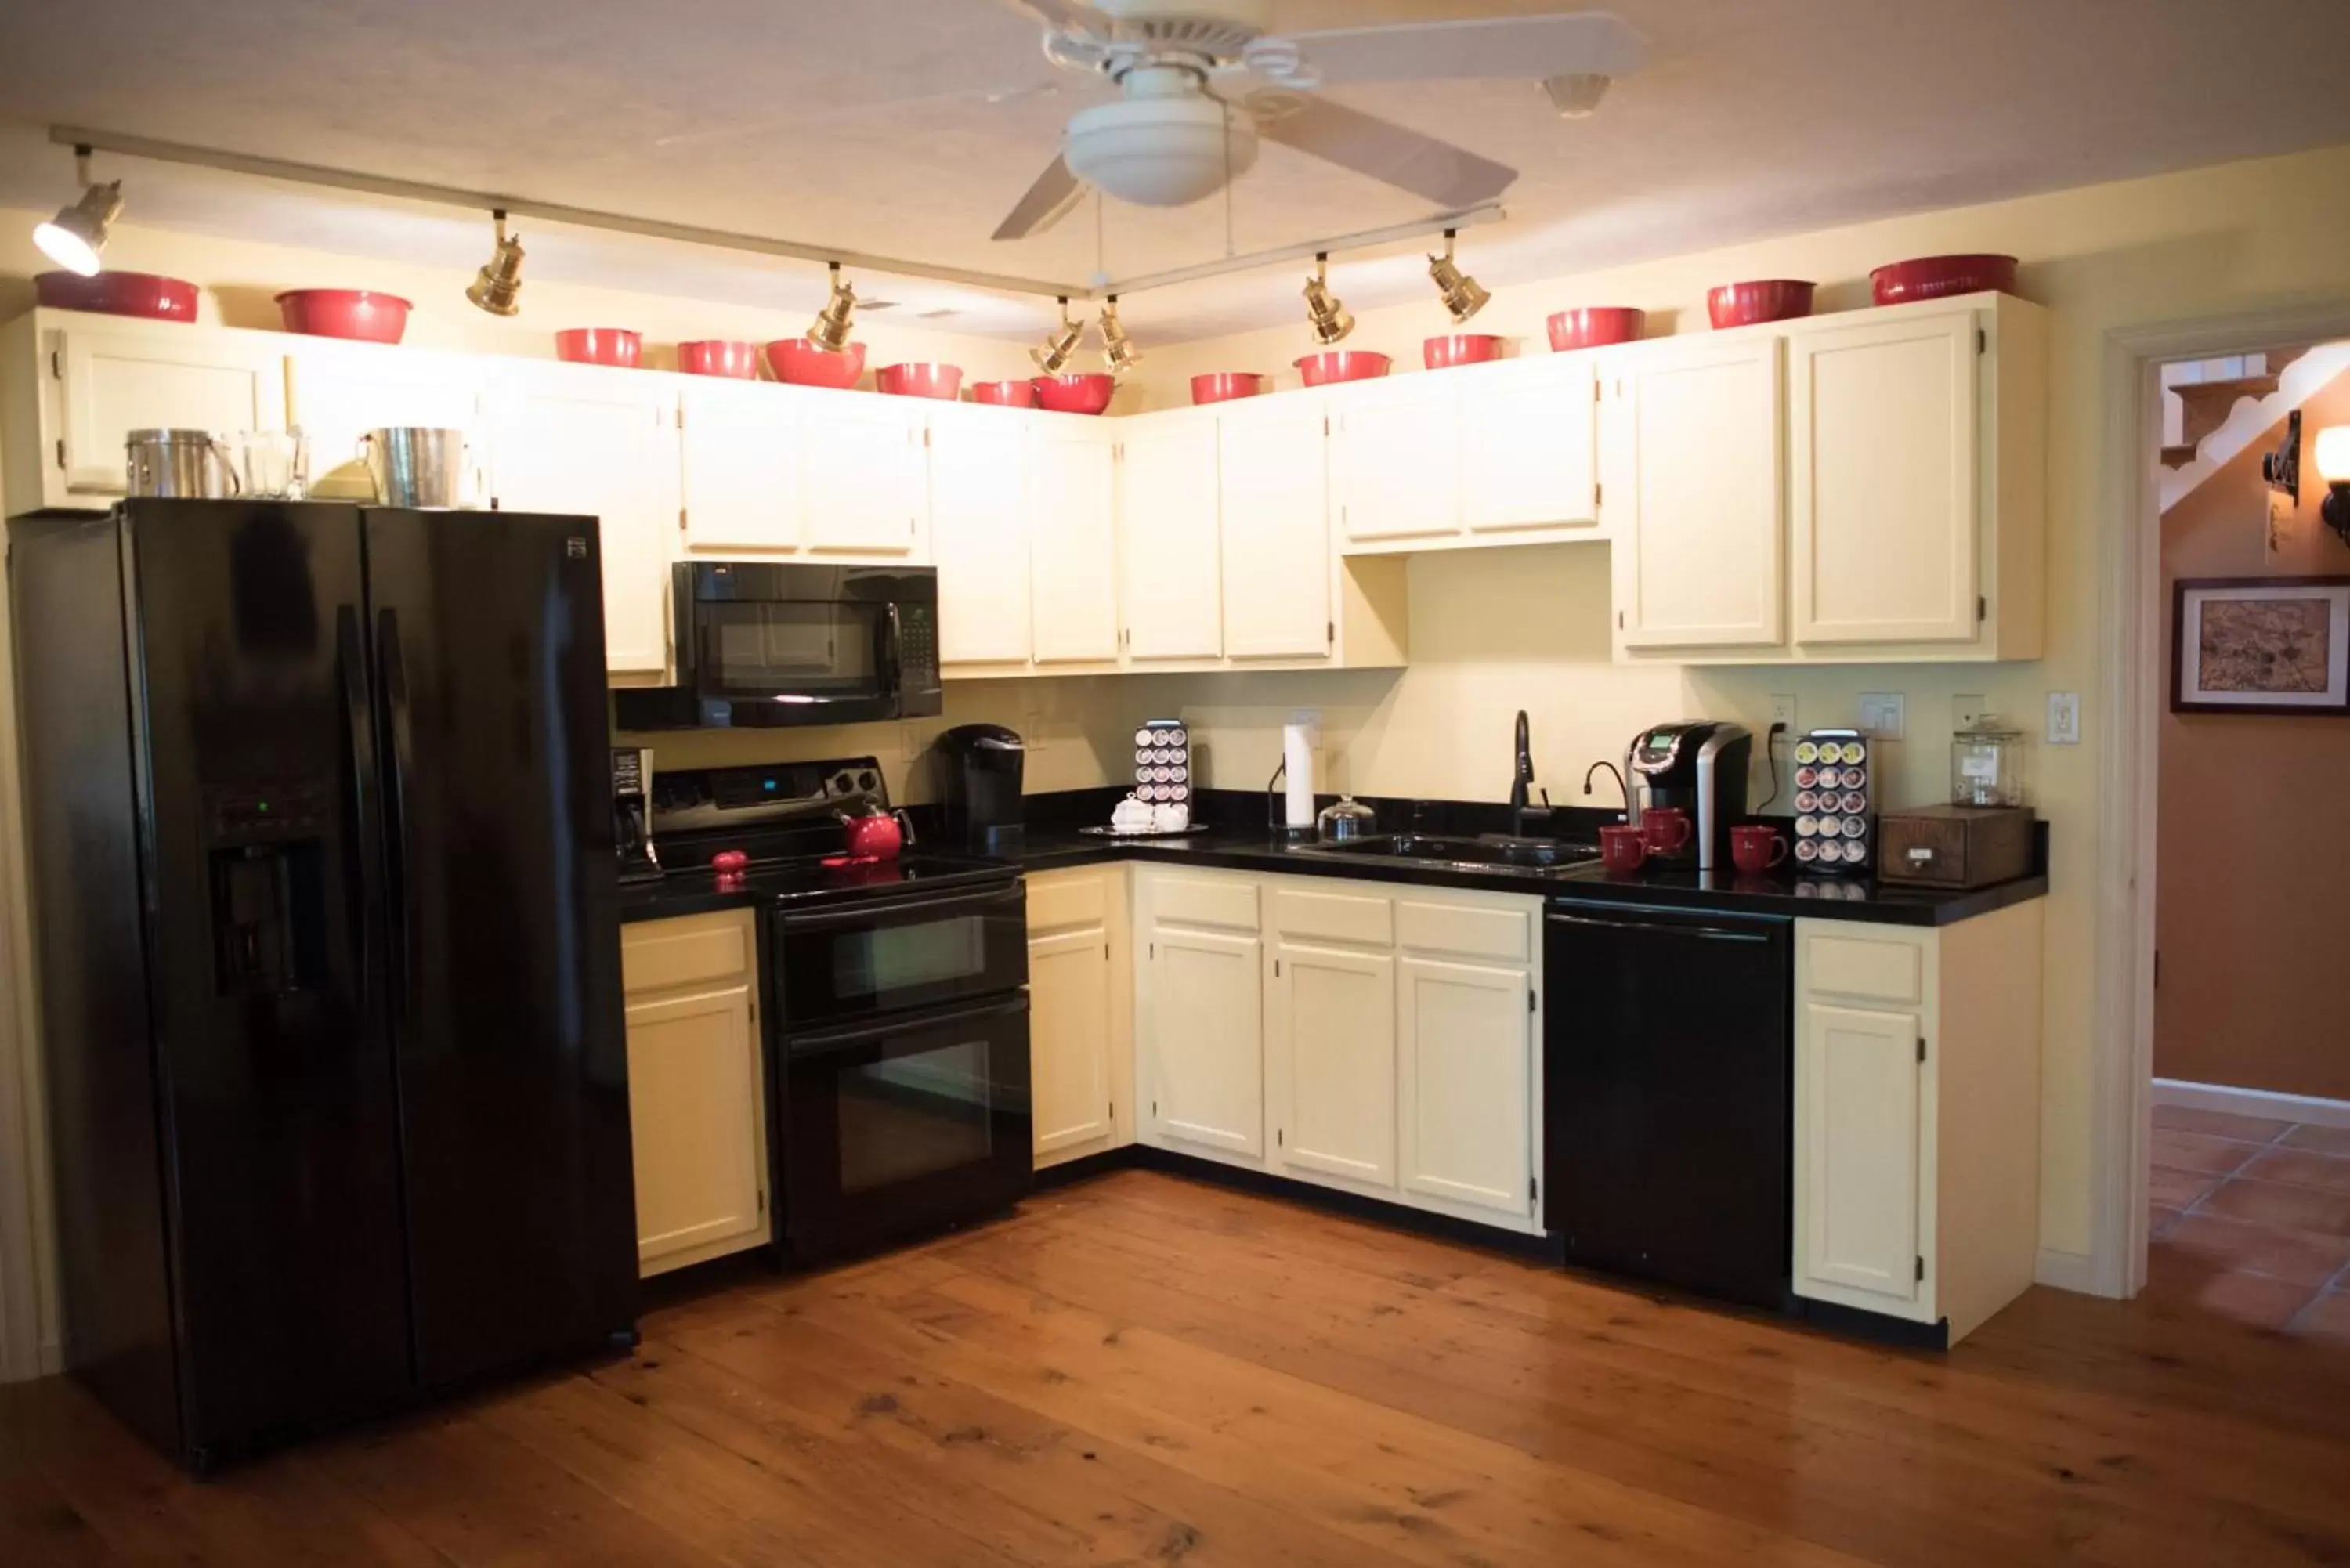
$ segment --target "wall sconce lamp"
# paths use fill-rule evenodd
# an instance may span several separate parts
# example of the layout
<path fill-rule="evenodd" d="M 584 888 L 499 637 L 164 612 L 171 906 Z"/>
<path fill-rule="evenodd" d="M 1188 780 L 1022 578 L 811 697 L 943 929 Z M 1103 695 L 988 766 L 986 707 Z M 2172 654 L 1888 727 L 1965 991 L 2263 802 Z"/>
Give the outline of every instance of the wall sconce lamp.
<path fill-rule="evenodd" d="M 2261 467 L 2263 480 L 2271 489 L 2286 496 L 2297 507 L 2300 497 L 2300 455 L 2303 426 L 2301 410 L 2295 410 L 2289 414 L 2282 443 L 2275 451 L 2262 454 Z"/>
<path fill-rule="evenodd" d="M 2319 474 L 2328 484 L 2328 493 L 2320 508 L 2323 521 L 2336 532 L 2345 545 L 2350 545 L 2350 425 L 2328 427 L 2317 432 L 2313 452 L 2314 463 Z"/>
<path fill-rule="evenodd" d="M 524 253 L 518 237 L 508 234 L 506 228 L 507 213 L 500 208 L 493 213 L 496 237 L 493 257 L 479 269 L 475 279 L 466 287 L 465 297 L 481 310 L 504 317 L 518 314 Z"/>
<path fill-rule="evenodd" d="M 111 224 L 123 207 L 120 181 L 97 185 L 89 180 L 90 146 L 75 146 L 77 178 L 83 190 L 78 200 L 60 208 L 52 219 L 36 225 L 32 235 L 38 249 L 61 266 L 82 276 L 95 275 L 101 268 L 100 254 L 108 243 Z"/>
<path fill-rule="evenodd" d="M 1342 340 L 1355 328 L 1356 321 L 1338 298 L 1330 293 L 1326 280 L 1326 252 L 1315 255 L 1315 271 L 1304 288 L 1311 331 L 1316 342 L 1326 347 Z"/>

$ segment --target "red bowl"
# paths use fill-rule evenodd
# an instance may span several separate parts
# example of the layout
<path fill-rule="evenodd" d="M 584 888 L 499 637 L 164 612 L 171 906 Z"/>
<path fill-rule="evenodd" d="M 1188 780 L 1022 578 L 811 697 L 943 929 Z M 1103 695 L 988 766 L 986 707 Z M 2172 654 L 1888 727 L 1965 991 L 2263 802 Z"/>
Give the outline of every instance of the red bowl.
<path fill-rule="evenodd" d="M 389 344 L 400 341 L 411 306 L 409 300 L 380 292 L 350 289 L 305 289 L 276 295 L 285 327 L 288 332 Z"/>
<path fill-rule="evenodd" d="M 51 271 L 36 275 L 36 302 L 40 306 L 192 323 L 197 316 L 197 288 L 193 284 L 156 275 L 122 271 L 106 271 L 88 276 L 64 271 Z"/>
<path fill-rule="evenodd" d="M 1423 355 L 1426 368 L 1434 369 L 1501 358 L 1504 339 L 1499 336 L 1485 334 L 1461 334 L 1432 337 L 1423 340 Z"/>
<path fill-rule="evenodd" d="M 876 375 L 879 391 L 891 395 L 913 396 L 951 400 L 957 397 L 962 374 L 961 367 L 937 362 L 899 363 L 882 368 Z"/>
<path fill-rule="evenodd" d="M 1392 359 L 1385 354 L 1363 350 L 1336 350 L 1304 357 L 1294 362 L 1306 387 L 1385 377 L 1390 368 Z"/>
<path fill-rule="evenodd" d="M 556 333 L 557 358 L 567 362 L 596 364 L 619 368 L 638 368 L 641 358 L 641 334 L 634 330 L 603 327 L 569 329 Z"/>
<path fill-rule="evenodd" d="M 1780 279 L 1741 282 L 1719 286 L 1708 291 L 1708 310 L 1712 327 L 1722 329 L 1809 316 L 1816 285 L 1807 281 Z"/>
<path fill-rule="evenodd" d="M 1191 379 L 1191 398 L 1195 405 L 1207 404 L 1259 395 L 1265 389 L 1266 377 L 1261 374 L 1246 372 L 1224 372 L 1198 375 Z"/>
<path fill-rule="evenodd" d="M 1019 408 L 1032 408 L 1035 406 L 1035 389 L 1028 379 L 975 382 L 970 389 L 976 403 Z"/>
<path fill-rule="evenodd" d="M 1555 313 L 1546 319 L 1549 339 L 1554 351 L 1564 352 L 1638 340 L 1644 328 L 1644 312 L 1631 307 L 1585 307 Z"/>
<path fill-rule="evenodd" d="M 1051 411 L 1087 415 L 1100 415 L 1107 407 L 1117 386 L 1113 376 L 1102 373 L 1037 376 L 1030 380 L 1039 407 Z"/>
<path fill-rule="evenodd" d="M 743 340 L 694 340 L 678 344 L 679 369 L 683 373 L 748 379 L 756 379 L 758 358 L 756 345 Z"/>
<path fill-rule="evenodd" d="M 853 387 L 863 372 L 866 348 L 856 341 L 838 352 L 823 349 L 803 337 L 771 341 L 764 347 L 767 362 L 777 381 L 843 390 Z"/>
<path fill-rule="evenodd" d="M 1907 260 L 1875 268 L 1870 275 L 1875 303 L 1879 306 L 1987 291 L 2013 293 L 2018 259 L 2011 255 L 1978 254 L 1941 255 Z"/>

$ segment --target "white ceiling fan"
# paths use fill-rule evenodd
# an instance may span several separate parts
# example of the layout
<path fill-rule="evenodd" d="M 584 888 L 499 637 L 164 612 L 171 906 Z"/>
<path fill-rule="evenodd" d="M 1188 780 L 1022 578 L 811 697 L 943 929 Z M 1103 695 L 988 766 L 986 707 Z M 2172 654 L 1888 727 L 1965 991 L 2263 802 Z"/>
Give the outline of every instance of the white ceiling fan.
<path fill-rule="evenodd" d="M 1254 163 L 1261 136 L 1410 192 L 1449 212 L 1494 199 L 1517 178 L 1517 171 L 1438 139 L 1311 94 L 1324 85 L 1475 78 L 1539 81 L 1561 115 L 1588 114 L 1611 79 L 1638 67 L 1645 55 L 1644 40 L 1616 16 L 1601 11 L 1441 21 L 1273 36 L 1270 0 L 1003 0 L 1043 25 L 1045 57 L 1058 67 L 1096 76 L 1118 92 L 1114 100 L 1078 110 L 1067 126 L 1063 150 L 992 236 L 1007 241 L 1040 234 L 1067 213 L 1090 184 L 1118 199 L 1143 205 L 1179 206 L 1211 195 Z"/>

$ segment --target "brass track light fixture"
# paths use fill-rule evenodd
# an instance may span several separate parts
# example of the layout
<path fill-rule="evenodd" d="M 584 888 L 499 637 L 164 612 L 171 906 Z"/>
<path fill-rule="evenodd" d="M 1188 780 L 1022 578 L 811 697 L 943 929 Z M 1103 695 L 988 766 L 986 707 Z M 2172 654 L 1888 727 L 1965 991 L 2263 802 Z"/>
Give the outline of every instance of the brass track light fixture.
<path fill-rule="evenodd" d="M 60 208 L 53 219 L 36 225 L 33 236 L 37 248 L 61 266 L 82 276 L 95 275 L 101 268 L 101 254 L 109 239 L 111 223 L 123 208 L 120 180 L 99 185 L 89 180 L 90 146 L 78 143 L 75 148 L 77 179 L 83 190 L 78 200 Z"/>
<path fill-rule="evenodd" d="M 1327 252 L 1316 253 L 1315 274 L 1307 280 L 1304 290 L 1310 327 L 1316 342 L 1327 346 L 1341 341 L 1352 332 L 1356 324 L 1355 318 L 1339 299 L 1329 291 L 1326 279 Z"/>
<path fill-rule="evenodd" d="M 1430 256 L 1430 274 L 1440 290 L 1442 301 L 1456 324 L 1464 324 L 1490 301 L 1491 294 L 1472 277 L 1462 273 L 1454 261 L 1455 230 L 1448 229 L 1444 231 L 1444 251 L 1442 256 Z"/>
<path fill-rule="evenodd" d="M 853 286 L 842 278 L 839 262 L 827 263 L 830 284 L 828 298 L 805 336 L 809 343 L 825 351 L 837 353 L 845 351 L 850 341 L 857 300 Z"/>
<path fill-rule="evenodd" d="M 1060 327 L 1052 333 L 1042 345 L 1030 350 L 1031 358 L 1040 370 L 1049 375 L 1059 375 L 1075 353 L 1084 331 L 1084 324 L 1070 317 L 1068 296 L 1058 297 L 1062 315 Z"/>
<path fill-rule="evenodd" d="M 1104 358 L 1112 375 L 1120 375 L 1133 369 L 1145 356 L 1133 343 L 1118 317 L 1117 295 L 1109 295 L 1106 299 L 1099 319 L 1099 329 L 1104 347 Z"/>
<path fill-rule="evenodd" d="M 496 243 L 492 258 L 478 270 L 475 279 L 466 287 L 465 297 L 477 307 L 494 316 L 510 317 L 518 314 L 524 252 L 518 237 L 507 233 L 505 209 L 493 209 Z"/>

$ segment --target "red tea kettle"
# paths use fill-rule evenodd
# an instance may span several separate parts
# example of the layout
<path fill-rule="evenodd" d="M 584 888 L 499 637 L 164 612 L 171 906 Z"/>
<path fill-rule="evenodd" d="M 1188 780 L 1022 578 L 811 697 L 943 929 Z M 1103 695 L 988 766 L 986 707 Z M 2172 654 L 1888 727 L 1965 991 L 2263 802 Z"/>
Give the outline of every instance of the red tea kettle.
<path fill-rule="evenodd" d="M 892 811 L 868 797 L 856 810 L 843 809 L 837 813 L 844 826 L 847 851 L 852 857 L 893 858 L 904 846 L 915 841 L 911 823 L 903 811 Z"/>

